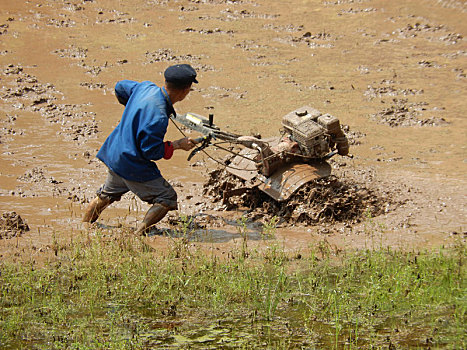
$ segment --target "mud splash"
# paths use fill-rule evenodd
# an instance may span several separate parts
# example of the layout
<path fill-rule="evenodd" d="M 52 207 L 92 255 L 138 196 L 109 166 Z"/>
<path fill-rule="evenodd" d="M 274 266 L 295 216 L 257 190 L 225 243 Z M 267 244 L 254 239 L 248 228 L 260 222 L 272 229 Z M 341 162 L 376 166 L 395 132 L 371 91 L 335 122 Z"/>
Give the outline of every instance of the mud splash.
<path fill-rule="evenodd" d="M 300 225 L 311 225 L 340 222 L 350 224 L 356 224 L 369 217 L 375 217 L 394 209 L 399 203 L 392 192 L 388 191 L 385 193 L 369 188 L 350 179 L 340 178 L 335 175 L 308 183 L 301 187 L 286 202 L 277 202 L 256 187 L 250 188 L 245 181 L 234 176 L 223 169 L 218 169 L 209 173 L 209 179 L 204 185 L 204 194 L 210 196 L 215 203 L 222 202 L 222 208 L 227 211 L 243 208 L 247 212 L 246 216 L 252 220 L 267 223 L 272 221 L 274 217 L 280 218 L 278 224 L 282 227 Z"/>

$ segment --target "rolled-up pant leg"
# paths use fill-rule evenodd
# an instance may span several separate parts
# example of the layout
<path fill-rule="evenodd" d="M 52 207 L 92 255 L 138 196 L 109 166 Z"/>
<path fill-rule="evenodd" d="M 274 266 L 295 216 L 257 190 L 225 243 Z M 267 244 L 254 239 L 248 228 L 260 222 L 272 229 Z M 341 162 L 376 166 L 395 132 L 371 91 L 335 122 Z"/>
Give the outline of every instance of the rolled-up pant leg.
<path fill-rule="evenodd" d="M 138 182 L 125 179 L 109 170 L 108 176 L 105 183 L 97 193 L 100 198 L 107 198 L 117 202 L 126 192 L 131 191 L 142 200 L 150 204 L 154 204 L 158 203 L 163 205 L 171 210 L 177 209 L 177 193 L 169 183 L 162 177 L 145 182 Z"/>
<path fill-rule="evenodd" d="M 177 193 L 169 183 L 162 177 L 146 182 L 137 182 L 125 180 L 125 184 L 128 186 L 129 190 L 137 195 L 141 200 L 146 202 L 150 204 L 161 204 L 170 209 L 170 210 L 177 209 Z"/>
<path fill-rule="evenodd" d="M 123 195 L 129 191 L 129 187 L 125 184 L 125 180 L 110 170 L 108 172 L 107 178 L 103 186 L 97 191 L 97 195 L 102 199 L 107 199 L 113 201 L 119 201 Z"/>

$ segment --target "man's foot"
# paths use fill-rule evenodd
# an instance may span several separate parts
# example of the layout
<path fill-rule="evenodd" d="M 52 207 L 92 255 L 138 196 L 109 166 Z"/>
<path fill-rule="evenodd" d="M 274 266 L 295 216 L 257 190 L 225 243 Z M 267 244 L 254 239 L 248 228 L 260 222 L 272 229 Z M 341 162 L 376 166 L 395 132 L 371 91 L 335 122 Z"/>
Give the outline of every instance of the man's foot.
<path fill-rule="evenodd" d="M 83 230 L 88 232 L 89 231 L 93 230 L 97 228 L 97 224 L 95 221 L 94 223 L 88 222 L 82 222 L 82 228 Z"/>
<path fill-rule="evenodd" d="M 146 237 L 160 236 L 164 235 L 167 231 L 167 229 L 159 228 L 155 226 L 152 226 L 141 234 L 142 235 Z"/>

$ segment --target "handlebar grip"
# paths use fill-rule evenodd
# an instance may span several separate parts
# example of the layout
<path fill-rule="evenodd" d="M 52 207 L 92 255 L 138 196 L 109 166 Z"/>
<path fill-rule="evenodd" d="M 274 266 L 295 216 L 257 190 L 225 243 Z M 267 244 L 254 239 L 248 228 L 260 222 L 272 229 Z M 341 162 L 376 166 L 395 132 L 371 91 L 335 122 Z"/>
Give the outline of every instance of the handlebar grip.
<path fill-rule="evenodd" d="M 193 139 L 193 142 L 196 144 L 200 143 L 206 139 L 207 137 L 208 136 L 203 136 L 201 137 L 200 137 Z"/>

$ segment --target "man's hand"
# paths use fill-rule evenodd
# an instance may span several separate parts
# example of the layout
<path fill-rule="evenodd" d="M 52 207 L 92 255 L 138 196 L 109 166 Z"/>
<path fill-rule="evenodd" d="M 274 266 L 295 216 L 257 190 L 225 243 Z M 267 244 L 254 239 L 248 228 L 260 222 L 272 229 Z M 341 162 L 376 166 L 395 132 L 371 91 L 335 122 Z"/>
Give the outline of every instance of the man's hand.
<path fill-rule="evenodd" d="M 182 149 L 186 151 L 188 151 L 195 147 L 195 143 L 194 140 L 188 137 L 186 137 L 172 142 L 175 151 L 177 149 Z"/>

